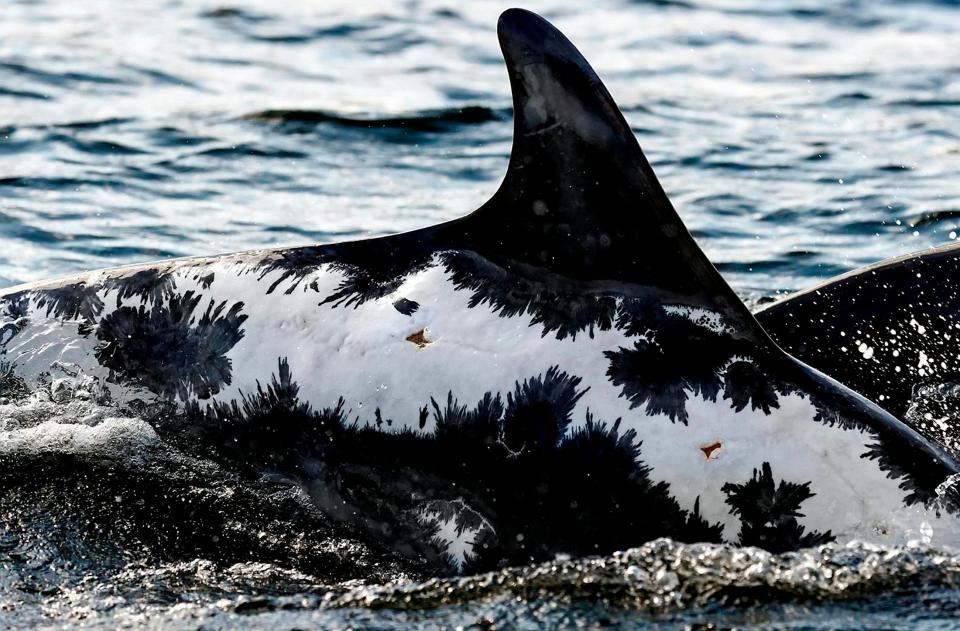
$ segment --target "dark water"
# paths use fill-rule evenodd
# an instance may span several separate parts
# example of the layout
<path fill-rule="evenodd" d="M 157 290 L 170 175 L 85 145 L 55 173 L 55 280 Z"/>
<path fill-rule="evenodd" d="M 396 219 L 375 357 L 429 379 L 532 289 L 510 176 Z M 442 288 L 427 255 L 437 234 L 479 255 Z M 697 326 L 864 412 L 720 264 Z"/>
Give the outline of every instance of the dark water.
<path fill-rule="evenodd" d="M 372 236 L 429 225 L 473 210 L 494 191 L 506 167 L 511 133 L 509 92 L 494 30 L 503 2 L 310 2 L 5 2 L 0 13 L 0 286 L 150 259 Z M 92 424 L 111 411 L 42 400 L 27 406 L 1 406 L 0 465 L 9 490 L 0 501 L 0 615 L 14 624 L 185 627 L 435 627 L 660 625 L 670 627 L 953 628 L 960 558 L 924 548 L 834 549 L 778 558 L 724 548 L 655 544 L 619 557 L 508 571 L 501 575 L 438 584 L 419 582 L 418 570 L 339 536 L 282 484 L 235 479 L 166 445 L 138 418 Z M 560 26 L 585 53 L 617 99 L 682 216 L 711 258 L 746 300 L 753 302 L 883 258 L 943 243 L 960 234 L 960 6 L 956 2 L 693 0 L 615 1 L 582 6 L 551 1 L 526 4 Z M 64 433 L 67 423 L 90 428 Z"/>

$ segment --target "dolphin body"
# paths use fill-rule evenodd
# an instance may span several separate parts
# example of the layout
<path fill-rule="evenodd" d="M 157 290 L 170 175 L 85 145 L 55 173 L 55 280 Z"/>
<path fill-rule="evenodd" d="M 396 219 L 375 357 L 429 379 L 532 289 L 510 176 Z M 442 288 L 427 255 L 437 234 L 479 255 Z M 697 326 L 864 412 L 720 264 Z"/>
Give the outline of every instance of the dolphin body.
<path fill-rule="evenodd" d="M 934 442 L 942 445 L 956 457 L 960 457 L 960 293 L 955 280 L 960 277 L 960 245 L 949 245 L 894 258 L 844 274 L 765 306 L 755 314 L 758 320 L 783 349 L 863 394 Z"/>
<path fill-rule="evenodd" d="M 0 294 L 3 370 L 0 382 L 7 396 L 86 397 L 148 413 L 160 436 L 254 475 L 274 474 L 298 486 L 323 513 L 389 549 L 430 561 L 439 573 L 472 572 L 566 555 L 608 553 L 666 535 L 682 541 L 724 541 L 781 551 L 858 537 L 897 543 L 923 532 L 949 543 L 958 506 L 950 479 L 960 468 L 956 459 L 884 410 L 780 350 L 707 260 L 679 219 L 614 101 L 583 57 L 558 30 L 533 13 L 511 8 L 499 19 L 499 36 L 513 91 L 515 131 L 508 172 L 494 197 L 470 215 L 442 224 L 385 238 L 138 265 L 12 288 Z"/>

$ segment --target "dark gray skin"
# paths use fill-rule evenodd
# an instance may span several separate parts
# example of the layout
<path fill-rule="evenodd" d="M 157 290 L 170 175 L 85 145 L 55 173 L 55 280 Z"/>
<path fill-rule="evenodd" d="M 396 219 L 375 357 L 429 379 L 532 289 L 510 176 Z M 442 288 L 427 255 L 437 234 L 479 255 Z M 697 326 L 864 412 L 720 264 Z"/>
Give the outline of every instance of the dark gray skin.
<path fill-rule="evenodd" d="M 840 276 L 770 304 L 755 313 L 757 319 L 782 349 L 867 397 L 955 454 L 960 453 L 960 254 L 960 245 L 950 244 L 942 247 L 891 259 Z"/>

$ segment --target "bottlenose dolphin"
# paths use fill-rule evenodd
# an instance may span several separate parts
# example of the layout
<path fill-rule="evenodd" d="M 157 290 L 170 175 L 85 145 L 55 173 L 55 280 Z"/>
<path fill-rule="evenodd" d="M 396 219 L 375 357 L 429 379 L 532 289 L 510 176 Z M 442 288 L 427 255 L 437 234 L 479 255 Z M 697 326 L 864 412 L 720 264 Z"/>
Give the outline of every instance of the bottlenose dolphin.
<path fill-rule="evenodd" d="M 960 275 L 960 245 L 952 244 L 887 260 L 852 271 L 764 306 L 755 316 L 777 343 L 790 353 L 869 398 L 930 439 L 947 448 L 954 456 L 960 456 L 960 291 L 955 284 Z"/>
<path fill-rule="evenodd" d="M 498 30 L 513 93 L 514 143 L 505 179 L 492 198 L 472 214 L 443 224 L 385 238 L 138 265 L 12 288 L 0 294 L 5 390 L 23 395 L 92 398 L 145 411 L 163 437 L 255 474 L 272 474 L 298 486 L 324 513 L 385 546 L 433 562 L 438 572 L 471 572 L 567 554 L 607 553 L 666 535 L 682 541 L 726 541 L 778 551 L 855 538 L 900 542 L 921 533 L 948 542 L 957 505 L 950 479 L 960 468 L 956 459 L 874 404 L 780 350 L 703 254 L 678 217 L 614 101 L 583 57 L 557 29 L 533 13 L 513 8 L 501 15 Z"/>

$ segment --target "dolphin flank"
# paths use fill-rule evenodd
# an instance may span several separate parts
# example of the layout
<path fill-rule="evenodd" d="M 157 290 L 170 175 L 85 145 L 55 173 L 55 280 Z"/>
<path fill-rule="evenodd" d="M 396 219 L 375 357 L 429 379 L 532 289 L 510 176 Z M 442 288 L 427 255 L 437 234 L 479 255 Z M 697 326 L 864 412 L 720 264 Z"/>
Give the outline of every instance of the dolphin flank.
<path fill-rule="evenodd" d="M 274 474 L 298 486 L 321 512 L 384 548 L 429 561 L 439 574 L 474 572 L 570 555 L 604 554 L 666 536 L 682 541 L 722 541 L 782 551 L 855 538 L 901 543 L 928 526 L 937 542 L 959 542 L 957 527 L 956 458 L 875 404 L 781 351 L 707 260 L 678 217 L 614 101 L 583 57 L 557 29 L 531 12 L 512 8 L 501 15 L 498 31 L 513 93 L 514 143 L 506 176 L 491 200 L 469 215 L 443 224 L 377 239 L 151 263 L 12 288 L 0 293 L 0 388 L 5 396 L 87 396 L 148 412 L 161 439 L 191 445 L 209 457 L 259 475 Z"/>

